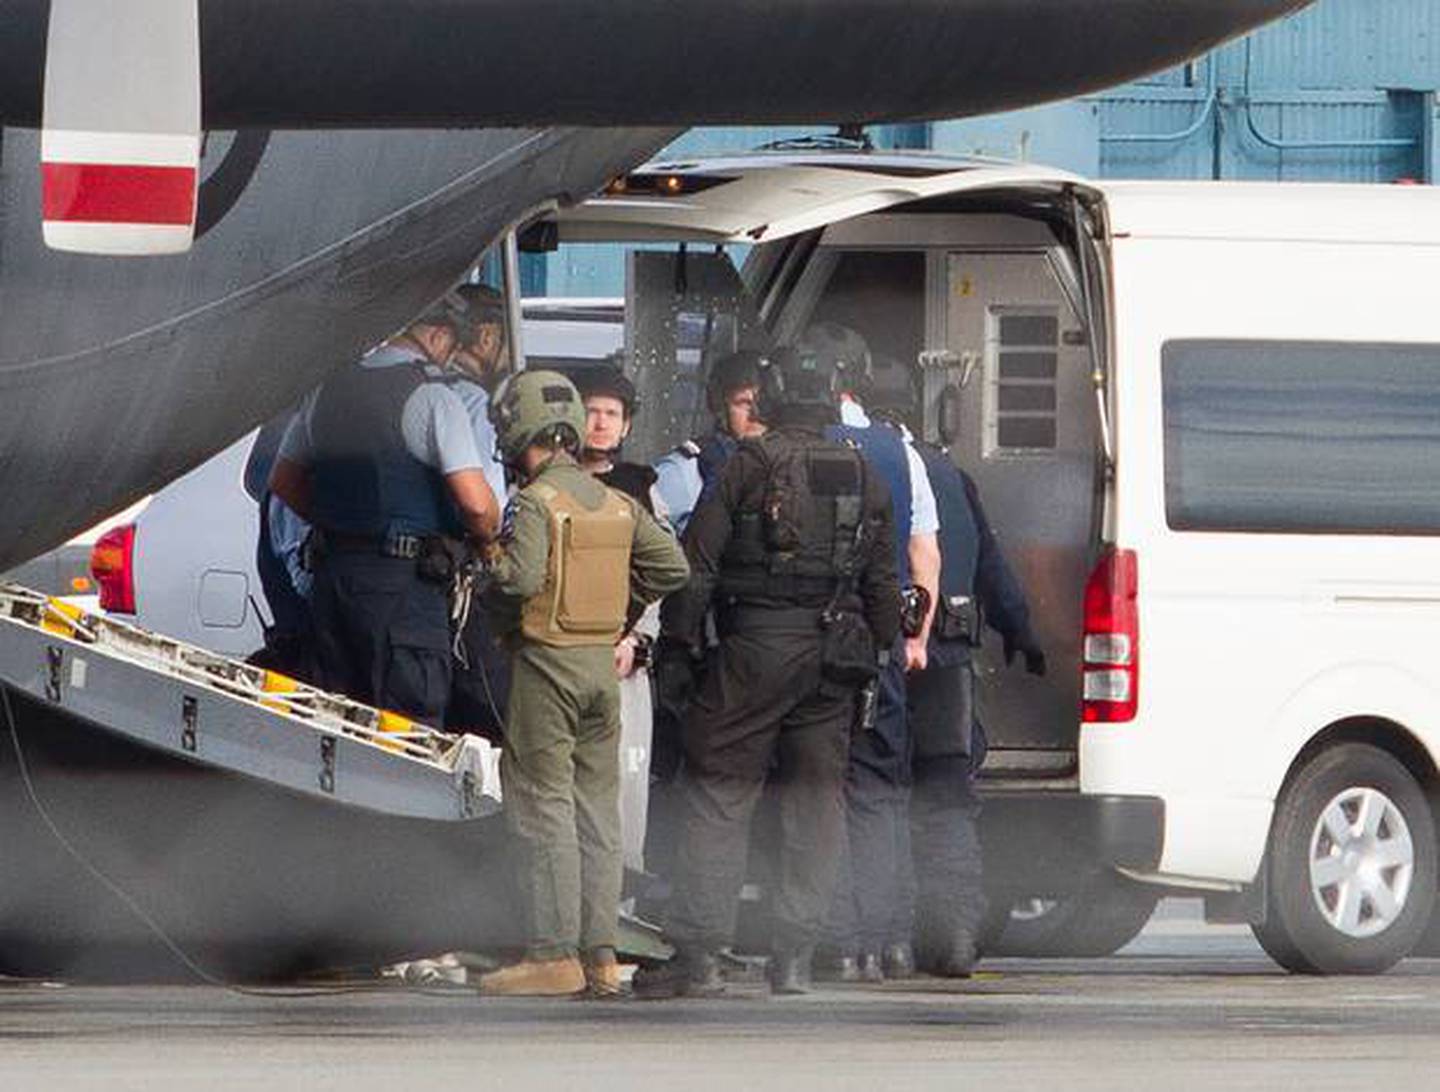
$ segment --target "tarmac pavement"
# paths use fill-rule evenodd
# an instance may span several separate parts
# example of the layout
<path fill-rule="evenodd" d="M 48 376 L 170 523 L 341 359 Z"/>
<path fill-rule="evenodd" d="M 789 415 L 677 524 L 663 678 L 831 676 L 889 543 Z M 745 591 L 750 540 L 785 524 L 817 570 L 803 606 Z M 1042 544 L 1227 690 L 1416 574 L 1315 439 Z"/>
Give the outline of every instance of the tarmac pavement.
<path fill-rule="evenodd" d="M 1104 960 L 992 960 L 970 981 L 917 980 L 876 989 L 832 988 L 794 999 L 769 999 L 757 987 L 722 1001 L 600 1002 L 481 999 L 465 989 L 418 992 L 392 985 L 310 997 L 242 995 L 211 987 L 79 987 L 0 982 L 0 1089 L 289 1089 L 346 1090 L 433 1088 L 761 1090 L 778 1089 L 1060 1089 L 1163 1088 L 1285 1089 L 1430 1088 L 1440 1067 L 1440 961 L 1414 960 L 1384 977 L 1322 979 L 1287 976 L 1267 960 L 1243 928 L 1202 926 L 1191 904 L 1172 904 L 1121 954 Z"/>

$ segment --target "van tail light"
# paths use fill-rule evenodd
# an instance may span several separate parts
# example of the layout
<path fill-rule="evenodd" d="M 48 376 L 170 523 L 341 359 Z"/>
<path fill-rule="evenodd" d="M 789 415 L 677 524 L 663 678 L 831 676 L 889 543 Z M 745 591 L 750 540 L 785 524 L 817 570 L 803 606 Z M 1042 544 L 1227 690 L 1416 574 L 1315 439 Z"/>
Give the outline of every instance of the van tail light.
<path fill-rule="evenodd" d="M 92 549 L 89 568 L 99 588 L 100 607 L 109 612 L 135 614 L 135 603 L 133 562 L 135 531 L 134 524 L 127 524 L 112 529 L 99 538 Z"/>
<path fill-rule="evenodd" d="M 1100 559 L 1089 577 L 1084 595 L 1082 719 L 1087 723 L 1117 723 L 1132 721 L 1137 714 L 1139 679 L 1138 559 L 1135 551 L 1110 548 Z"/>

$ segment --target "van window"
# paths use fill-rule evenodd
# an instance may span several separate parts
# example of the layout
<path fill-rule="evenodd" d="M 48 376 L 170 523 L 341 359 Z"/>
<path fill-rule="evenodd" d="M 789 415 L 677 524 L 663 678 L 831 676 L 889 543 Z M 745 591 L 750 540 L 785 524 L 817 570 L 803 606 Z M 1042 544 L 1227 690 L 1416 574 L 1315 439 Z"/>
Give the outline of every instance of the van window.
<path fill-rule="evenodd" d="M 1059 359 L 1060 323 L 1058 307 L 1016 307 L 1007 305 L 990 307 L 987 316 L 987 377 L 985 405 L 985 456 L 991 458 L 1002 455 L 1053 451 L 1057 446 L 1057 390 Z"/>
<path fill-rule="evenodd" d="M 1168 342 L 1162 350 L 1162 369 L 1167 523 L 1174 529 L 1192 530 L 1361 533 L 1440 533 L 1440 346 L 1337 343 L 1196 340 Z"/>

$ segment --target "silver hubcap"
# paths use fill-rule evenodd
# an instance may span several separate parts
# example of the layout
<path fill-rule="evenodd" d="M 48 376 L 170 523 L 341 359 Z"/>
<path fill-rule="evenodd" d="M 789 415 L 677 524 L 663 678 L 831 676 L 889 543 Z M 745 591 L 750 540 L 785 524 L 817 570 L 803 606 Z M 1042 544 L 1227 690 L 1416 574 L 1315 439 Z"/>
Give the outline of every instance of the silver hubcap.
<path fill-rule="evenodd" d="M 1034 897 L 1014 903 L 1011 912 L 1011 920 L 1026 921 L 1033 921 L 1043 917 L 1050 912 L 1058 905 L 1058 901 Z"/>
<path fill-rule="evenodd" d="M 1319 909 L 1331 926 L 1349 937 L 1362 938 L 1376 936 L 1394 923 L 1405 907 L 1414 871 L 1414 851 L 1410 831 L 1400 811 L 1384 793 L 1372 787 L 1352 787 L 1336 795 L 1323 810 L 1312 833 L 1309 868 L 1312 894 Z"/>

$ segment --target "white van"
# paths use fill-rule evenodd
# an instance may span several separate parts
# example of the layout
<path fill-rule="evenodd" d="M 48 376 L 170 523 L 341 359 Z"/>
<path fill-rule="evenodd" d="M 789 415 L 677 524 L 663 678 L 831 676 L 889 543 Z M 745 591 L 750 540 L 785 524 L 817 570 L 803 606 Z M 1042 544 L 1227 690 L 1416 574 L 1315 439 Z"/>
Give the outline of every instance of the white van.
<path fill-rule="evenodd" d="M 815 320 L 839 321 L 860 331 L 875 353 L 920 371 L 926 398 L 922 428 L 976 478 L 1008 554 L 1024 581 L 1052 669 L 1044 680 L 1001 669 L 993 648 L 981 651 L 982 716 L 993 744 L 985 770 L 987 867 L 996 902 L 1064 907 L 1056 950 L 1108 951 L 1135 933 L 1161 893 L 1203 894 L 1213 918 L 1249 921 L 1268 952 L 1293 971 L 1378 972 L 1414 950 L 1436 902 L 1436 757 L 1440 752 L 1440 315 L 1440 193 L 1413 187 L 1091 182 L 1040 168 L 922 156 L 823 152 L 652 164 L 555 220 L 562 242 L 636 242 L 628 263 L 626 347 L 647 412 L 637 425 L 638 454 L 657 454 L 704 425 L 699 391 L 707 363 L 730 348 L 790 342 Z"/>

